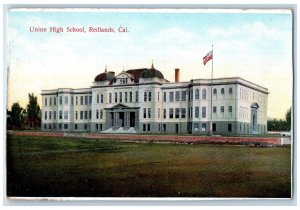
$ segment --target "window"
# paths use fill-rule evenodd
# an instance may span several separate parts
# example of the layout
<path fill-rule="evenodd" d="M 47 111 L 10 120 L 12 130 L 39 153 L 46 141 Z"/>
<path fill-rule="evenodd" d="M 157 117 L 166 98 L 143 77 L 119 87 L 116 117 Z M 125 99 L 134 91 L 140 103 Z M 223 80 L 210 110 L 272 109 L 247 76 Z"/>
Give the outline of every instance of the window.
<path fill-rule="evenodd" d="M 92 117 L 92 112 L 93 111 L 89 110 L 89 119 L 93 118 Z"/>
<path fill-rule="evenodd" d="M 137 96 L 135 96 L 136 100 L 137 103 L 138 101 L 138 92 L 137 90 L 135 95 Z"/>
<path fill-rule="evenodd" d="M 78 105 L 78 97 L 76 95 L 76 105 Z"/>
<path fill-rule="evenodd" d="M 191 107 L 191 118 L 193 118 L 193 107 Z"/>
<path fill-rule="evenodd" d="M 146 118 L 147 115 L 146 111 L 147 113 L 147 109 L 145 107 L 143 110 L 143 118 Z"/>
<path fill-rule="evenodd" d="M 232 130 L 232 124 L 228 124 L 228 132 L 231 132 Z"/>
<path fill-rule="evenodd" d="M 109 93 L 109 103 L 112 103 L 112 93 Z"/>
<path fill-rule="evenodd" d="M 148 108 L 148 118 L 151 118 L 151 108 Z"/>
<path fill-rule="evenodd" d="M 232 111 L 232 106 L 228 106 L 228 112 L 231 113 Z"/>
<path fill-rule="evenodd" d="M 143 124 L 143 131 L 146 131 L 146 124 Z"/>
<path fill-rule="evenodd" d="M 175 93 L 175 100 L 178 101 L 180 100 L 180 93 L 181 92 L 177 91 Z"/>
<path fill-rule="evenodd" d="M 84 111 L 84 118 L 87 119 L 88 119 L 88 112 L 86 111 Z"/>
<path fill-rule="evenodd" d="M 186 118 L 186 108 L 181 108 L 181 118 Z"/>
<path fill-rule="evenodd" d="M 132 92 L 130 92 L 129 95 L 129 102 L 132 102 Z"/>
<path fill-rule="evenodd" d="M 170 92 L 169 95 L 169 101 L 172 102 L 174 101 L 174 92 Z"/>
<path fill-rule="evenodd" d="M 197 131 L 199 130 L 199 123 L 194 123 L 194 130 Z"/>
<path fill-rule="evenodd" d="M 49 123 L 48 128 L 51 129 L 51 124 L 50 125 Z"/>
<path fill-rule="evenodd" d="M 75 97 L 71 96 L 71 105 L 74 105 L 74 98 Z"/>
<path fill-rule="evenodd" d="M 206 99 L 206 89 L 203 89 L 202 92 L 202 99 Z"/>
<path fill-rule="evenodd" d="M 166 112 L 166 109 L 164 109 L 163 112 L 163 118 L 166 119 L 166 114 L 167 116 Z"/>
<path fill-rule="evenodd" d="M 202 123 L 202 131 L 206 131 L 206 125 L 207 127 L 206 123 Z"/>
<path fill-rule="evenodd" d="M 147 92 L 144 92 L 144 102 L 148 101 L 147 100 Z"/>
<path fill-rule="evenodd" d="M 62 124 L 59 124 L 59 129 L 62 129 Z"/>
<path fill-rule="evenodd" d="M 89 96 L 89 104 L 92 104 L 92 96 Z"/>
<path fill-rule="evenodd" d="M 102 124 L 98 124 L 100 125 L 100 131 L 102 131 Z"/>
<path fill-rule="evenodd" d="M 45 111 L 44 116 L 45 120 L 47 120 L 47 111 Z"/>
<path fill-rule="evenodd" d="M 171 108 L 169 110 L 169 117 L 171 120 L 174 116 L 174 110 L 175 109 Z"/>
<path fill-rule="evenodd" d="M 100 103 L 104 103 L 104 98 L 103 94 L 101 94 Z"/>
<path fill-rule="evenodd" d="M 175 111 L 175 118 L 179 118 L 179 112 L 180 112 L 179 108 L 176 108 Z"/>
<path fill-rule="evenodd" d="M 56 97 L 54 97 L 54 103 L 53 101 L 55 107 L 56 105 Z"/>
<path fill-rule="evenodd" d="M 88 96 L 85 96 L 85 105 L 89 104 L 88 103 Z"/>
<path fill-rule="evenodd" d="M 83 105 L 83 96 L 80 96 L 80 105 Z"/>
<path fill-rule="evenodd" d="M 78 117 L 78 111 L 76 111 L 75 114 L 75 118 L 77 121 Z"/>
<path fill-rule="evenodd" d="M 87 130 L 87 124 L 84 124 L 84 129 Z"/>
<path fill-rule="evenodd" d="M 213 106 L 213 113 L 216 113 L 217 111 L 217 107 L 215 106 Z"/>
<path fill-rule="evenodd" d="M 53 129 L 56 129 L 56 124 L 53 124 Z"/>
<path fill-rule="evenodd" d="M 195 99 L 199 99 L 200 95 L 199 93 L 199 89 L 196 89 L 195 92 Z"/>
<path fill-rule="evenodd" d="M 122 101 L 122 92 L 119 92 L 119 100 L 121 104 Z"/>
<path fill-rule="evenodd" d="M 161 129 L 161 124 L 159 124 L 158 130 L 160 133 Z"/>
<path fill-rule="evenodd" d="M 166 132 L 166 124 L 163 124 L 163 131 Z"/>
<path fill-rule="evenodd" d="M 117 103 L 118 99 L 118 95 L 119 94 L 115 93 L 115 103 Z"/>
<path fill-rule="evenodd" d="M 47 106 L 47 98 L 45 98 L 45 106 Z"/>
<path fill-rule="evenodd" d="M 96 110 L 96 119 L 99 119 L 99 110 Z"/>
<path fill-rule="evenodd" d="M 100 119 L 103 119 L 103 110 L 100 110 Z"/>
<path fill-rule="evenodd" d="M 182 101 L 186 101 L 186 91 L 182 91 L 181 94 L 181 99 Z"/>
<path fill-rule="evenodd" d="M 224 88 L 221 88 L 221 94 L 224 94 Z"/>
<path fill-rule="evenodd" d="M 80 111 L 80 118 L 82 121 L 83 117 L 83 111 Z"/>
<path fill-rule="evenodd" d="M 68 96 L 65 96 L 65 105 L 68 105 Z"/>
<path fill-rule="evenodd" d="M 52 117 L 52 112 L 50 110 L 49 112 L 49 117 L 50 121 Z"/>
<path fill-rule="evenodd" d="M 50 96 L 49 102 L 49 106 L 52 106 L 52 98 Z"/>
<path fill-rule="evenodd" d="M 199 107 L 195 107 L 195 118 L 199 118 Z"/>
<path fill-rule="evenodd" d="M 223 112 L 224 114 L 224 106 L 221 106 L 220 110 L 222 114 Z"/>
<path fill-rule="evenodd" d="M 232 94 L 233 90 L 232 92 L 232 88 L 229 88 L 229 94 Z"/>
<path fill-rule="evenodd" d="M 166 100 L 167 96 L 165 95 L 167 95 L 166 92 L 163 92 L 163 101 L 166 102 Z"/>
<path fill-rule="evenodd" d="M 125 92 L 125 103 L 127 103 L 128 99 L 128 92 Z"/>
<path fill-rule="evenodd" d="M 56 111 L 54 111 L 53 114 L 53 119 L 56 120 Z"/>
<path fill-rule="evenodd" d="M 96 124 L 95 127 L 96 130 L 98 130 L 98 126 L 100 125 Z"/>
<path fill-rule="evenodd" d="M 68 111 L 64 111 L 64 119 L 68 119 Z"/>
<path fill-rule="evenodd" d="M 59 99 L 59 105 L 62 105 L 62 96 L 60 96 Z"/>
<path fill-rule="evenodd" d="M 202 118 L 206 118 L 206 107 L 202 107 Z"/>
<path fill-rule="evenodd" d="M 152 101 L 152 97 L 151 94 L 153 93 L 149 92 L 148 95 L 148 100 L 149 102 Z"/>
<path fill-rule="evenodd" d="M 147 128 L 149 129 L 146 130 L 150 131 L 150 124 L 147 124 Z"/>
<path fill-rule="evenodd" d="M 217 89 L 213 89 L 213 94 L 216 95 L 217 93 Z"/>
<path fill-rule="evenodd" d="M 68 129 L 68 124 L 64 124 L 64 129 Z"/>
<path fill-rule="evenodd" d="M 99 102 L 99 95 L 97 93 L 97 105 Z"/>
<path fill-rule="evenodd" d="M 59 119 L 62 119 L 62 111 L 59 111 Z"/>

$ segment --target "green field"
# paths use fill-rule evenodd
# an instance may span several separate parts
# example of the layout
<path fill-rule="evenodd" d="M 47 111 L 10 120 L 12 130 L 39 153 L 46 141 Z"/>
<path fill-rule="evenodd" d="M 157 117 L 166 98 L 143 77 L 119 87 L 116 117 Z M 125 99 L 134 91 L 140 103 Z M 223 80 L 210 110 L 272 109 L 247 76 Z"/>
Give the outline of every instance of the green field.
<path fill-rule="evenodd" d="M 291 147 L 277 147 L 263 148 L 228 145 L 216 145 L 200 144 L 196 145 L 139 143 L 105 140 L 88 140 L 75 138 L 47 137 L 25 137 L 8 135 L 7 144 L 7 196 L 20 196 L 29 197 L 33 196 L 62 197 L 66 196 L 95 197 L 274 197 L 291 198 Z"/>

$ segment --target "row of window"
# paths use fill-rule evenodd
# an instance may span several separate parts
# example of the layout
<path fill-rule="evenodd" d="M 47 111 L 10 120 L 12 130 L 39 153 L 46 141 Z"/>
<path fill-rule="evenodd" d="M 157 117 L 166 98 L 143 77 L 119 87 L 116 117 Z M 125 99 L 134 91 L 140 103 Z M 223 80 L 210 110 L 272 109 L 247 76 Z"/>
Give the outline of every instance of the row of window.
<path fill-rule="evenodd" d="M 81 120 L 86 119 L 84 120 L 91 119 L 92 117 L 92 111 L 90 110 L 88 111 L 76 111 L 75 114 L 75 118 L 76 120 L 80 119 Z M 56 120 L 57 118 L 57 112 L 55 111 L 45 111 L 44 114 L 44 118 L 46 121 L 49 117 L 49 120 Z M 63 119 L 68 120 L 69 118 L 69 111 L 59 111 L 58 114 L 58 119 Z M 103 115 L 104 114 L 99 115 L 102 117 Z M 101 112 L 102 114 L 102 111 Z"/>
<path fill-rule="evenodd" d="M 115 92 L 114 95 L 114 102 L 116 103 L 120 102 L 118 103 L 126 102 L 124 103 L 130 102 L 134 102 L 133 99 L 133 92 L 124 92 L 124 95 L 123 92 Z M 135 94 L 135 102 L 138 102 L 138 91 L 136 91 Z M 109 103 L 112 103 L 112 93 L 109 93 Z M 124 96 L 124 102 L 123 99 L 123 94 Z"/>
<path fill-rule="evenodd" d="M 58 124 L 58 129 L 61 130 L 68 130 L 69 128 L 69 124 L 65 123 L 66 124 Z M 56 124 L 44 124 L 44 129 L 56 129 Z M 101 124 L 95 124 L 95 130 L 98 131 L 102 131 L 103 129 L 103 125 Z M 83 129 L 86 130 L 88 129 L 88 124 L 83 124 Z M 78 130 L 78 124 L 74 124 L 74 130 Z"/>
<path fill-rule="evenodd" d="M 88 105 L 92 104 L 92 96 L 76 96 L 75 99 L 75 105 Z M 57 104 L 56 97 L 45 97 L 44 100 L 44 105 L 47 106 L 56 106 Z M 61 96 L 59 96 L 58 99 L 58 104 L 61 105 L 69 105 L 69 96 L 64 96 L 64 103 L 63 102 L 63 97 Z M 74 96 L 70 96 L 71 100 L 70 105 L 74 105 Z M 48 98 L 49 100 L 49 105 L 48 102 Z"/>

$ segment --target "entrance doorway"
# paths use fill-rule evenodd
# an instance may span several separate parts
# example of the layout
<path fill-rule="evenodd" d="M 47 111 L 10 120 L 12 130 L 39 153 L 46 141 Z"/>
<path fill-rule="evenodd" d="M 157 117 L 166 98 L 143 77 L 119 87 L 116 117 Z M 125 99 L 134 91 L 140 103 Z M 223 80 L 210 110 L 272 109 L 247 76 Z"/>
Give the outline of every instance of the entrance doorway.
<path fill-rule="evenodd" d="M 120 112 L 119 115 L 119 125 L 120 127 L 124 127 L 124 112 Z"/>
<path fill-rule="evenodd" d="M 130 127 L 135 127 L 135 112 L 130 112 Z"/>
<path fill-rule="evenodd" d="M 216 130 L 216 123 L 213 123 L 212 126 L 212 131 L 215 132 Z"/>

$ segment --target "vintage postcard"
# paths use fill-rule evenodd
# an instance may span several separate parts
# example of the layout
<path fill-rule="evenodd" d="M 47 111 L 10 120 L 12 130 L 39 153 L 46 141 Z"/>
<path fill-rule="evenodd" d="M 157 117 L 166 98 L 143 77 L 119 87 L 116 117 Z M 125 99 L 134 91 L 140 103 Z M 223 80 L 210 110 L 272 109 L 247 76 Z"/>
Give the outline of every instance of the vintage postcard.
<path fill-rule="evenodd" d="M 289 199 L 293 197 L 292 156 L 293 145 L 292 132 L 293 94 L 293 14 L 291 10 L 187 9 L 18 9 L 11 8 L 7 15 L 8 62 L 7 67 L 8 82 L 7 103 L 7 140 L 6 194 L 8 198 L 58 198 L 62 197 L 83 198 L 193 198 L 197 199 L 218 198 L 282 198 Z"/>

